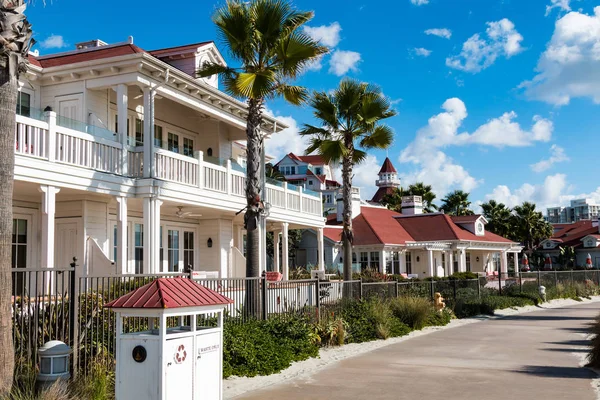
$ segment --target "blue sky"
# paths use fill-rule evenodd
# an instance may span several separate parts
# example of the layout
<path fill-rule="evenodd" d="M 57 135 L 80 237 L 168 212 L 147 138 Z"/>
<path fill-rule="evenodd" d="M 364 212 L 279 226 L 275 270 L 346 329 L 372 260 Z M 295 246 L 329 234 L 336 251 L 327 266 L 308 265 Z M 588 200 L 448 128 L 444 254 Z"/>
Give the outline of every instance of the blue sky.
<path fill-rule="evenodd" d="M 572 198 L 584 196 L 600 199 L 600 184 L 594 178 L 600 175 L 600 163 L 596 162 L 600 95 L 600 8 L 599 0 L 395 0 L 377 1 L 355 0 L 295 0 L 297 8 L 315 11 L 315 17 L 309 24 L 309 33 L 331 47 L 331 52 L 299 79 L 299 83 L 315 90 L 330 90 L 345 76 L 378 84 L 393 103 L 399 114 L 388 122 L 396 132 L 394 146 L 387 151 L 372 152 L 364 165 L 357 168 L 355 182 L 367 194 L 373 193 L 377 170 L 388 154 L 406 184 L 419 180 L 433 185 L 440 199 L 450 189 L 468 190 L 474 203 L 493 198 L 512 206 L 525 200 L 536 202 L 540 208 L 555 204 L 565 204 Z M 154 0 L 139 2 L 108 1 L 99 6 L 72 0 L 54 0 L 45 6 L 39 1 L 28 9 L 40 52 L 44 54 L 72 49 L 76 42 L 98 38 L 110 43 L 125 41 L 130 34 L 137 45 L 147 50 L 216 39 L 215 30 L 210 18 L 219 2 L 179 0 L 176 10 Z M 274 101 L 268 108 L 292 126 L 289 131 L 271 140 L 269 154 L 280 156 L 287 151 L 302 152 L 305 145 L 295 132 L 302 123 L 313 122 L 310 110 Z"/>

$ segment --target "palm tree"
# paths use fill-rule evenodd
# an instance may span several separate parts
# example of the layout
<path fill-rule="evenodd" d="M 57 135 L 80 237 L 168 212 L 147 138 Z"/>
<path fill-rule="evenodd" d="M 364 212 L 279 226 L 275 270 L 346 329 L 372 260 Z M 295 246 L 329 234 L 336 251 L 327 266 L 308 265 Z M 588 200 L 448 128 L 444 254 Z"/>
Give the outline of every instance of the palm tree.
<path fill-rule="evenodd" d="M 12 211 L 14 164 L 14 141 L 19 74 L 27 69 L 27 56 L 30 48 L 33 44 L 31 26 L 25 16 L 25 4 L 20 0 L 0 0 L 0 159 L 0 339 L 0 398 L 10 391 L 12 385 L 14 361 L 11 320 L 11 280 L 12 238 L 13 218 Z"/>
<path fill-rule="evenodd" d="M 511 220 L 511 210 L 502 203 L 499 203 L 494 200 L 491 200 L 481 205 L 484 217 L 487 219 L 488 223 L 486 229 L 491 232 L 501 236 L 506 237 L 510 234 L 511 228 L 510 224 Z"/>
<path fill-rule="evenodd" d="M 247 206 L 244 220 L 247 230 L 247 250 L 246 273 L 248 277 L 256 277 L 260 274 L 259 257 L 259 240 L 258 227 L 262 208 L 260 162 L 264 149 L 264 140 L 261 131 L 265 101 L 280 96 L 296 106 L 306 101 L 309 95 L 305 88 L 293 85 L 289 82 L 296 78 L 310 62 L 329 50 L 303 33 L 302 26 L 313 18 L 314 13 L 297 11 L 291 4 L 284 0 L 254 0 L 249 2 L 240 0 L 227 0 L 226 4 L 217 10 L 213 18 L 218 34 L 228 48 L 233 59 L 239 62 L 241 66 L 237 68 L 229 67 L 210 62 L 203 64 L 197 72 L 199 77 L 205 77 L 217 74 L 221 76 L 224 88 L 229 94 L 247 101 L 248 111 L 246 132 L 247 138 L 247 171 L 246 192 Z"/>
<path fill-rule="evenodd" d="M 389 147 L 393 140 L 393 130 L 380 122 L 396 114 L 389 101 L 382 93 L 378 87 L 350 79 L 344 79 L 332 93 L 320 92 L 314 93 L 310 102 L 320 126 L 305 124 L 301 131 L 301 135 L 310 137 L 310 144 L 306 154 L 316 152 L 322 156 L 326 162 L 338 162 L 342 164 L 343 228 L 342 238 L 344 253 L 344 280 L 351 280 L 352 274 L 352 244 L 353 240 L 351 196 L 353 166 L 363 161 L 367 154 L 364 150 L 375 149 L 384 149 Z"/>
<path fill-rule="evenodd" d="M 423 213 L 430 213 L 434 212 L 438 210 L 438 207 L 432 202 L 435 200 L 436 196 L 432 189 L 432 185 L 426 185 L 422 182 L 416 182 L 416 183 L 409 185 L 408 194 L 414 196 L 421 196 L 424 206 Z"/>
<path fill-rule="evenodd" d="M 285 181 L 285 176 L 275 167 L 270 163 L 265 164 L 265 178 L 283 182 Z"/>
<path fill-rule="evenodd" d="M 402 197 L 409 195 L 409 191 L 401 187 L 393 189 L 392 193 L 385 194 L 381 200 L 381 204 L 385 206 L 389 209 L 401 213 L 402 211 Z"/>
<path fill-rule="evenodd" d="M 455 190 L 455 191 L 448 193 L 444 199 L 442 199 L 442 206 L 439 208 L 447 214 L 455 216 L 474 215 L 473 211 L 469 208 L 471 204 L 468 198 L 470 194 L 461 190 Z"/>
<path fill-rule="evenodd" d="M 560 264 L 565 268 L 573 267 L 575 265 L 576 259 L 576 255 L 575 248 L 572 246 L 565 246 L 560 248 L 559 259 Z"/>
<path fill-rule="evenodd" d="M 527 251 L 531 253 L 536 246 L 542 241 L 550 237 L 553 231 L 552 225 L 545 221 L 542 213 L 536 211 L 536 205 L 529 202 L 525 202 L 521 205 L 514 207 L 512 221 L 514 235 L 513 239 L 517 240 L 522 243 Z"/>

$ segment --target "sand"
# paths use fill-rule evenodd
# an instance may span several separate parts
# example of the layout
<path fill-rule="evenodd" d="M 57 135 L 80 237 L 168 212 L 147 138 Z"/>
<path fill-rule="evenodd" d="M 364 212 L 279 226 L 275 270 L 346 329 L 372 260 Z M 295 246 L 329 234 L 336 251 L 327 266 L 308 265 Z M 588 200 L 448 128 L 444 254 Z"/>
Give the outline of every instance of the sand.
<path fill-rule="evenodd" d="M 600 296 L 595 296 L 591 300 L 585 299 L 581 302 L 569 299 L 559 299 L 550 301 L 539 306 L 529 306 L 512 308 L 496 311 L 495 316 L 481 316 L 470 318 L 453 320 L 447 325 L 443 327 L 428 327 L 419 331 L 414 331 L 405 336 L 386 340 L 377 340 L 370 342 L 358 344 L 348 344 L 341 347 L 324 348 L 320 350 L 319 358 L 314 358 L 294 363 L 287 369 L 279 373 L 267 376 L 259 376 L 250 378 L 244 377 L 231 377 L 223 381 L 223 399 L 231 399 L 251 391 L 262 389 L 266 387 L 301 378 L 308 378 L 325 368 L 339 361 L 353 357 L 387 346 L 402 342 L 416 337 L 430 334 L 437 331 L 475 323 L 485 320 L 492 319 L 546 309 L 557 308 L 578 304 L 600 301 Z M 599 400 L 600 400 L 600 379 L 593 381 L 593 385 L 597 390 Z M 572 353 L 581 357 L 581 353 L 574 353 Z M 581 360 L 582 366 L 585 361 Z"/>

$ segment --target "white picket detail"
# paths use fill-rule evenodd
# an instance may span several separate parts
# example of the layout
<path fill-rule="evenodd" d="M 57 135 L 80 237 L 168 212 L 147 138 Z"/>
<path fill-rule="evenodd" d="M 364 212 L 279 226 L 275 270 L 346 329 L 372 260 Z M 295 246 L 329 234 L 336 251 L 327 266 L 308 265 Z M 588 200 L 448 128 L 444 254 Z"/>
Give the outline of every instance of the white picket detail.
<path fill-rule="evenodd" d="M 156 178 L 195 186 L 198 186 L 198 161 L 194 158 L 161 149 L 157 149 L 155 155 L 155 160 Z"/>
<path fill-rule="evenodd" d="M 226 193 L 227 191 L 227 169 L 218 165 L 210 163 L 204 163 L 204 168 L 203 172 L 204 178 L 204 188 L 210 190 Z"/>
<path fill-rule="evenodd" d="M 273 185 L 273 186 L 268 184 L 266 188 L 266 197 L 267 201 L 272 205 L 270 206 L 281 208 L 285 208 L 285 193 L 284 189 L 278 187 Z"/>
<path fill-rule="evenodd" d="M 241 173 L 233 171 L 232 174 L 232 180 L 231 178 L 232 183 L 231 194 L 235 196 L 245 197 L 245 194 L 246 178 L 244 173 Z"/>
<path fill-rule="evenodd" d="M 143 176 L 143 151 L 138 151 L 137 149 L 134 151 L 128 150 L 128 175 L 131 177 L 138 178 Z"/>
<path fill-rule="evenodd" d="M 18 122 L 17 125 L 15 139 L 15 152 L 18 154 L 23 154 L 34 157 L 47 158 L 47 150 L 48 130 L 41 127 L 26 124 Z"/>
<path fill-rule="evenodd" d="M 95 137 L 89 134 L 61 127 L 57 127 L 56 136 L 56 161 L 63 163 L 70 164 L 85 168 L 112 173 L 119 174 L 119 161 L 122 147 L 119 143 L 104 139 Z"/>
<path fill-rule="evenodd" d="M 288 195 L 288 209 L 291 210 L 296 211 L 300 211 L 300 195 L 298 192 L 292 191 L 293 192 L 288 192 L 287 197 Z"/>
<path fill-rule="evenodd" d="M 318 215 L 322 214 L 321 207 L 322 209 L 322 204 L 320 200 L 320 199 L 312 197 L 303 196 L 302 199 L 302 211 L 306 213 L 314 215 Z"/>

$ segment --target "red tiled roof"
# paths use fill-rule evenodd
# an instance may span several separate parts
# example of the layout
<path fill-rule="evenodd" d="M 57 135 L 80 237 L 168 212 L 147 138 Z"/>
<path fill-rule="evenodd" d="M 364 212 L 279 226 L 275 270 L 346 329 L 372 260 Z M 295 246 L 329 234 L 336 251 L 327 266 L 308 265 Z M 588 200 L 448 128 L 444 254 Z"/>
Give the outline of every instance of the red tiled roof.
<path fill-rule="evenodd" d="M 223 305 L 233 303 L 232 300 L 187 278 L 159 278 L 123 296 L 104 305 L 104 307 L 111 308 L 162 309 L 173 308 Z"/>
<path fill-rule="evenodd" d="M 27 56 L 28 60 L 31 64 L 36 66 L 38 67 L 42 67 L 40 63 L 34 56 L 30 55 Z"/>
<path fill-rule="evenodd" d="M 40 57 L 35 60 L 44 68 L 46 68 L 95 60 L 139 53 L 145 53 L 145 51 L 137 46 L 132 44 L 126 44 L 118 46 L 107 46 L 98 47 L 97 49 L 73 53 L 61 54 Z"/>
<path fill-rule="evenodd" d="M 363 241 L 355 231 L 354 244 L 358 245 L 365 244 L 402 244 L 408 241 L 414 241 L 410 234 L 401 225 L 393 224 L 393 218 L 402 214 L 385 208 L 365 207 L 361 207 L 361 215 L 353 220 L 353 228 L 360 224 L 355 222 L 358 218 L 362 217 L 370 230 L 374 234 L 376 239 L 373 241 L 369 234 Z"/>
<path fill-rule="evenodd" d="M 397 172 L 395 168 L 392 163 L 388 157 L 387 156 L 379 172 L 379 174 L 386 173 L 395 173 Z"/>
<path fill-rule="evenodd" d="M 212 41 L 204 41 L 206 42 L 201 42 L 194 44 L 183 45 L 165 48 L 153 50 L 147 52 L 152 55 L 159 58 L 164 55 L 175 52 L 183 52 L 187 50 L 195 50 L 199 47 L 208 44 L 212 43 Z"/>
<path fill-rule="evenodd" d="M 334 180 L 326 180 L 326 184 L 329 185 L 339 187 L 341 187 L 341 184 L 338 182 Z"/>
<path fill-rule="evenodd" d="M 307 176 L 313 176 L 317 178 L 321 183 L 324 183 L 326 179 L 326 176 L 324 175 L 317 175 L 315 174 L 310 170 L 307 171 Z"/>
<path fill-rule="evenodd" d="M 340 242 L 341 240 L 342 229 L 338 228 L 324 228 L 324 236 L 331 240 L 335 242 Z"/>
<path fill-rule="evenodd" d="M 395 190 L 395 188 L 391 187 L 380 187 L 375 194 L 370 202 L 381 203 L 385 195 L 392 194 Z"/>
<path fill-rule="evenodd" d="M 307 155 L 305 156 L 296 156 L 300 161 L 305 162 L 311 164 L 321 165 L 325 165 L 326 163 L 321 155 Z"/>
<path fill-rule="evenodd" d="M 454 223 L 449 215 L 436 213 L 434 214 L 427 214 L 397 218 L 398 223 L 403 226 L 413 239 L 418 242 L 445 240 L 458 240 L 479 241 L 505 243 L 513 243 L 512 241 L 500 236 L 487 231 L 481 236 L 476 235 Z"/>

